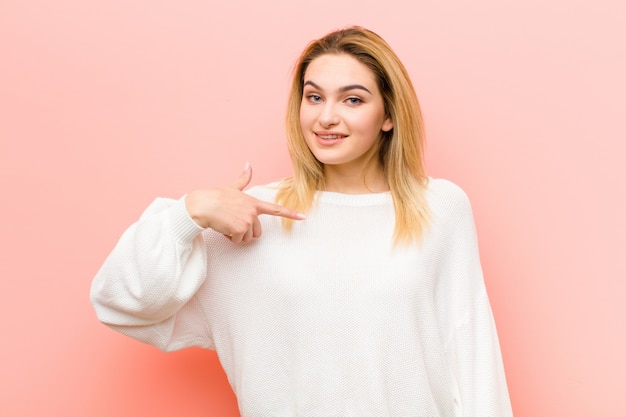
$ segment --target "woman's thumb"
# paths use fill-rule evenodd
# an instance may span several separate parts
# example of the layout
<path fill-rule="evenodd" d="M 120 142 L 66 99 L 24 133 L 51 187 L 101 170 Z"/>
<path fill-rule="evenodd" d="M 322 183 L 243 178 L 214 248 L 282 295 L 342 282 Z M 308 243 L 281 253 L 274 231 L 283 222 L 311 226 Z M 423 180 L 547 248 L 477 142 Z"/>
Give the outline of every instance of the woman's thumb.
<path fill-rule="evenodd" d="M 245 167 L 244 165 L 244 170 L 240 177 L 232 183 L 230 185 L 231 187 L 239 189 L 241 191 L 243 191 L 250 182 L 251 180 L 252 174 L 252 170 L 249 162 L 246 162 Z"/>

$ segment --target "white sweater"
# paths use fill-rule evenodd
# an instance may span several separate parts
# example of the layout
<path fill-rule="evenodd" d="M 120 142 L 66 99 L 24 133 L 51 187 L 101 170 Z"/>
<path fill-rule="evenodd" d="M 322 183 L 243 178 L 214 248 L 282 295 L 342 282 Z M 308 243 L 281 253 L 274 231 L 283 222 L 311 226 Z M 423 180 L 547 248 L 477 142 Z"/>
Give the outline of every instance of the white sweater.
<path fill-rule="evenodd" d="M 296 222 L 290 234 L 282 229 L 280 217 L 261 216 L 263 236 L 247 244 L 234 244 L 217 232 L 197 226 L 186 212 L 183 200 L 157 199 L 125 233 L 92 282 L 91 298 L 99 319 L 122 333 L 167 351 L 193 346 L 215 349 L 237 397 L 241 414 L 248 417 L 290 416 L 419 417 L 505 417 L 512 416 L 496 331 L 482 275 L 471 208 L 465 192 L 449 181 L 432 179 L 427 194 L 433 218 L 421 244 L 393 248 L 394 210 L 390 193 L 354 195 L 318 191 L 315 204 L 304 221 Z M 248 193 L 259 199 L 273 202 L 276 190 L 267 186 L 251 188 Z"/>

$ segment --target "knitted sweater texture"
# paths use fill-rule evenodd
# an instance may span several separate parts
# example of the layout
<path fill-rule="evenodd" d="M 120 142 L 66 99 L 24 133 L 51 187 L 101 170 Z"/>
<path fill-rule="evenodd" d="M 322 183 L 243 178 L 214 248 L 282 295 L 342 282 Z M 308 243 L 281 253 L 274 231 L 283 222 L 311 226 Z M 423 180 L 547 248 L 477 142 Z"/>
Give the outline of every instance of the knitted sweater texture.
<path fill-rule="evenodd" d="M 395 214 L 390 193 L 354 195 L 318 191 L 312 210 L 288 232 L 283 230 L 280 217 L 261 216 L 262 236 L 246 244 L 234 244 L 217 232 L 197 226 L 185 210 L 184 200 L 156 199 L 136 223 L 126 231 L 92 282 L 91 297 L 99 320 L 122 333 L 166 351 L 195 346 L 216 350 L 236 396 L 243 417 L 295 416 L 414 417 L 505 417 L 512 416 L 496 330 L 483 280 L 471 208 L 465 192 L 449 181 L 431 178 L 427 194 L 433 217 L 421 243 L 393 247 Z M 270 186 L 252 188 L 247 192 L 258 199 L 273 201 L 277 190 Z"/>

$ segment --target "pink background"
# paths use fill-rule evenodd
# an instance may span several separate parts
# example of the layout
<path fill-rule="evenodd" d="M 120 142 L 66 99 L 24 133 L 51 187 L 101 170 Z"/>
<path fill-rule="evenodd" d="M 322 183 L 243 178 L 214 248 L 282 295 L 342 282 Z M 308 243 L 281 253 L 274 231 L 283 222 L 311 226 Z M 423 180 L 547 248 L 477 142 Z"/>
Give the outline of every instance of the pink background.
<path fill-rule="evenodd" d="M 315 1 L 274 0 L 259 2 L 164 1 L 0 0 L 0 80 L 1 276 L 0 416 L 237 416 L 236 402 L 213 352 L 192 349 L 168 355 L 112 332 L 97 322 L 87 296 L 91 279 L 122 232 L 156 196 L 176 197 L 197 187 L 227 184 L 238 176 L 246 160 L 252 162 L 258 184 L 290 174 L 282 127 L 290 68 L 305 43 L 347 23 L 365 25 L 385 37 L 408 66 L 423 106 L 428 130 L 428 165 L 431 176 L 450 178 L 468 191 L 474 207 L 487 283 L 499 331 L 516 417 L 626 416 L 626 332 L 624 328 L 626 284 L 626 196 L 624 160 L 626 149 L 626 3 L 620 0 L 531 0 Z"/>

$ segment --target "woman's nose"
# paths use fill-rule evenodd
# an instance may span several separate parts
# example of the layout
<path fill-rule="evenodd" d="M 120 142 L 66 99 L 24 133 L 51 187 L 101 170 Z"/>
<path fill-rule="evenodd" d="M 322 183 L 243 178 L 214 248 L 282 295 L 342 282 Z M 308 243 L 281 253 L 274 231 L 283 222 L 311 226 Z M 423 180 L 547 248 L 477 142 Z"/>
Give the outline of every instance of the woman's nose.
<path fill-rule="evenodd" d="M 322 127 L 326 128 L 334 126 L 339 123 L 339 117 L 335 107 L 333 103 L 328 103 L 324 105 L 319 117 L 319 122 Z"/>

